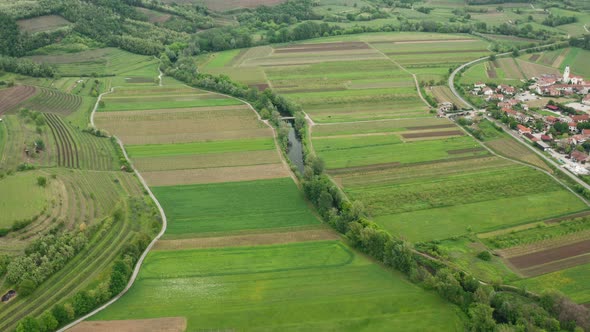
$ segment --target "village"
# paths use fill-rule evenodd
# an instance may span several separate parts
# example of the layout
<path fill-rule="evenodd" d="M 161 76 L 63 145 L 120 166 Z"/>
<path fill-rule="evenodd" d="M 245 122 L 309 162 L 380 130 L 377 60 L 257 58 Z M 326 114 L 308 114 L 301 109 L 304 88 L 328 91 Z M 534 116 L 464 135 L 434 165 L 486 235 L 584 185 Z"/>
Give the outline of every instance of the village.
<path fill-rule="evenodd" d="M 497 85 L 480 82 L 475 83 L 470 90 L 471 94 L 485 100 L 488 104 L 487 110 L 482 110 L 487 116 L 500 120 L 527 142 L 548 153 L 566 168 L 576 174 L 583 175 L 590 175 L 590 93 L 590 83 L 580 76 L 572 75 L 570 67 L 566 66 L 562 75 L 544 74 L 539 77 L 534 77 L 527 82 L 527 86 L 521 88 L 503 84 Z"/>

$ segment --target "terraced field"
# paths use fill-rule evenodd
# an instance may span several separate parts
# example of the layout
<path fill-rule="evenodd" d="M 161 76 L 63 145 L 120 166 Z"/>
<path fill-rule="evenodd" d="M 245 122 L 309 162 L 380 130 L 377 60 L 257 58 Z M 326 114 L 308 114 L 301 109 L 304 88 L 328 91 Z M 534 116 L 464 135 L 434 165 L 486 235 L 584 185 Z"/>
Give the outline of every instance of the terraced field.
<path fill-rule="evenodd" d="M 273 131 L 259 120 L 255 112 L 234 99 L 235 105 L 188 107 L 176 103 L 176 108 L 142 110 L 142 95 L 160 96 L 170 92 L 170 98 L 221 98 L 200 91 L 165 87 L 139 89 L 117 89 L 109 99 L 126 98 L 126 107 L 139 110 L 103 112 L 96 115 L 97 124 L 121 135 L 135 165 L 145 177 L 167 213 L 169 225 L 163 241 L 148 257 L 138 279 L 128 294 L 91 320 L 124 319 L 126 324 L 145 324 L 145 318 L 178 317 L 186 320 L 187 330 L 210 329 L 324 329 L 355 330 L 361 325 L 372 330 L 385 330 L 413 319 L 417 330 L 436 326 L 448 330 L 460 329 L 461 324 L 452 306 L 353 252 L 339 241 L 337 235 L 319 223 L 292 179 L 273 139 Z M 404 313 L 400 314 L 400 305 L 409 301 L 416 303 L 410 309 L 404 304 Z M 343 313 L 350 318 L 344 321 L 333 319 Z M 382 305 L 378 315 L 371 309 L 377 304 Z M 138 125 L 124 128 L 136 120 Z"/>
<path fill-rule="evenodd" d="M 18 86 L 10 88 L 0 90 L 0 115 L 15 108 L 20 104 L 35 95 L 37 92 L 36 88 L 31 86 Z"/>
<path fill-rule="evenodd" d="M 55 90 L 43 88 L 39 88 L 39 93 L 25 102 L 18 105 L 19 108 L 26 108 L 42 112 L 59 114 L 60 115 L 66 116 L 78 110 L 82 104 L 83 98 L 79 96 Z"/>
<path fill-rule="evenodd" d="M 98 170 L 116 170 L 118 166 L 114 144 L 107 138 L 97 137 L 89 133 L 82 132 L 78 129 L 73 128 L 58 116 L 50 113 L 46 115 L 47 121 L 51 130 L 56 147 L 57 161 L 58 166 L 70 168 L 76 168 Z"/>

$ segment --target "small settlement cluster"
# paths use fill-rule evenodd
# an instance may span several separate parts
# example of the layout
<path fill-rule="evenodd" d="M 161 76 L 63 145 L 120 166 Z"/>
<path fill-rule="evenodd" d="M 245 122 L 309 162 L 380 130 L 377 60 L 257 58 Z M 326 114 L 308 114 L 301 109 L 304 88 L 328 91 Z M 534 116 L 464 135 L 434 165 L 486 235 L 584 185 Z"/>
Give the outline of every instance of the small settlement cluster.
<path fill-rule="evenodd" d="M 590 158 L 588 154 L 590 150 L 590 82 L 586 82 L 583 77 L 570 74 L 570 67 L 566 66 L 562 75 L 550 74 L 545 74 L 532 78 L 528 83 L 528 88 L 519 88 L 502 84 L 494 86 L 480 82 L 474 83 L 471 93 L 484 99 L 490 104 L 488 110 L 493 110 L 509 121 L 510 127 L 521 135 L 524 139 L 529 141 L 541 149 L 550 153 L 568 168 L 579 174 L 589 174 L 590 172 L 585 166 L 590 166 Z"/>

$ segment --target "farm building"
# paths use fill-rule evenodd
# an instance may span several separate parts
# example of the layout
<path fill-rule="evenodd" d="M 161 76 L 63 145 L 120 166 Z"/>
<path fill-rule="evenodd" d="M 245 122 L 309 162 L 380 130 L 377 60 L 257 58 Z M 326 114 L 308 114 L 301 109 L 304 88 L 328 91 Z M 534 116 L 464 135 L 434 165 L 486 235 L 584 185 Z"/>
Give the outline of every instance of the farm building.
<path fill-rule="evenodd" d="M 577 132 L 577 123 L 575 122 L 570 122 L 569 124 L 568 122 L 569 131 L 572 132 Z"/>
<path fill-rule="evenodd" d="M 536 144 L 535 145 L 542 149 L 543 151 L 547 151 L 550 147 L 548 144 L 542 141 L 538 141 L 534 143 Z"/>
<path fill-rule="evenodd" d="M 590 115 L 584 114 L 582 115 L 574 115 L 571 117 L 574 122 L 588 122 L 589 119 L 590 121 Z"/>
<path fill-rule="evenodd" d="M 558 111 L 560 110 L 558 106 L 554 105 L 546 105 L 546 108 L 552 111 Z"/>
<path fill-rule="evenodd" d="M 583 163 L 584 163 L 588 160 L 589 156 L 586 153 L 576 150 L 571 153 L 571 159 L 576 162 Z"/>
<path fill-rule="evenodd" d="M 518 132 L 522 135 L 526 133 L 531 134 L 532 130 L 524 125 L 518 124 L 517 127 Z"/>

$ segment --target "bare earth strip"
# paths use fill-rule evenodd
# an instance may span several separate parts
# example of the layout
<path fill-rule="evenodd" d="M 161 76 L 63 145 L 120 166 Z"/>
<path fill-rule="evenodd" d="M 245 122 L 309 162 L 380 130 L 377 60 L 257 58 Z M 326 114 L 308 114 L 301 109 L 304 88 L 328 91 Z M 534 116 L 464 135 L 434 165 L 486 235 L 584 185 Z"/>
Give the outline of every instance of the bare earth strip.
<path fill-rule="evenodd" d="M 159 318 L 149 319 L 127 320 L 103 321 L 84 321 L 68 330 L 71 332 L 129 332 L 182 332 L 186 330 L 187 324 L 185 317 L 171 317 L 169 318 Z"/>
<path fill-rule="evenodd" d="M 551 262 L 546 264 L 540 265 L 525 269 L 520 271 L 524 276 L 528 277 L 532 277 L 544 274 L 558 271 L 585 264 L 590 263 L 590 253 L 586 254 L 572 257 L 561 260 Z"/>
<path fill-rule="evenodd" d="M 281 162 L 275 150 L 264 150 L 262 151 L 232 152 L 233 153 L 217 153 L 193 155 L 153 157 L 134 158 L 134 166 L 143 172 L 155 171 L 191 169 L 200 168 L 229 167 L 268 164 L 275 164 Z"/>
<path fill-rule="evenodd" d="M 525 269 L 563 259 L 585 254 L 590 252 L 590 240 L 587 240 L 575 243 L 556 248 L 549 249 L 536 252 L 516 257 L 509 258 L 510 263 L 518 269 Z"/>
<path fill-rule="evenodd" d="M 289 177 L 290 174 L 283 164 L 275 164 L 248 166 L 213 168 L 165 171 L 147 172 L 142 173 L 144 177 L 150 186 L 167 186 L 189 184 L 212 183 L 247 181 Z"/>
<path fill-rule="evenodd" d="M 575 243 L 586 240 L 590 240 L 590 230 L 585 230 L 563 236 L 539 241 L 529 244 L 521 245 L 509 248 L 497 250 L 495 251 L 502 257 L 509 258 L 526 255 L 532 253 L 561 247 L 569 243 Z"/>
<path fill-rule="evenodd" d="M 312 230 L 253 234 L 236 235 L 216 237 L 192 238 L 186 239 L 164 240 L 159 241 L 155 246 L 155 250 L 169 250 L 228 247 L 243 246 L 269 245 L 299 242 L 329 240 L 335 240 L 339 238 L 334 231 L 327 229 Z"/>

